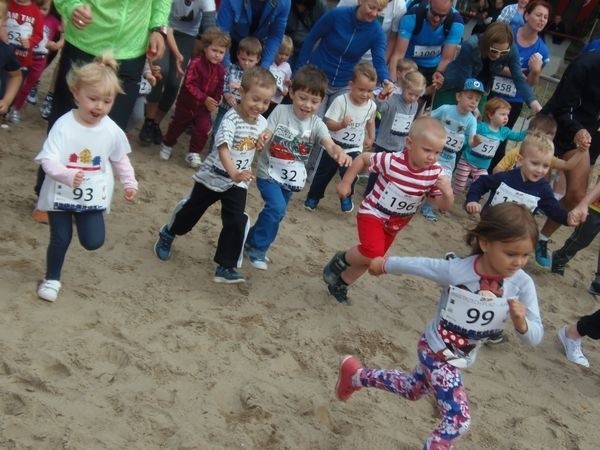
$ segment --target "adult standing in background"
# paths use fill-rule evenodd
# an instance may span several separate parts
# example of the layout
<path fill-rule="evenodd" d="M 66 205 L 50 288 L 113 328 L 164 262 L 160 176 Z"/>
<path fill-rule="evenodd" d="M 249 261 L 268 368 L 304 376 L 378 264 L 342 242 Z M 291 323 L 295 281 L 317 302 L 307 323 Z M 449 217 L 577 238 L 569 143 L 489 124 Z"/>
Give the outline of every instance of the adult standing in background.
<path fill-rule="evenodd" d="M 228 67 L 232 61 L 235 62 L 239 41 L 245 37 L 252 36 L 257 38 L 263 46 L 263 50 L 260 65 L 268 70 L 274 61 L 284 34 L 290 10 L 291 0 L 222 0 L 217 13 L 217 25 L 231 36 L 232 44 L 222 64 Z"/>
<path fill-rule="evenodd" d="M 542 109 L 533 91 L 527 82 L 521 68 L 520 56 L 514 40 L 514 35 L 509 25 L 502 22 L 494 22 L 488 26 L 485 32 L 479 35 L 473 35 L 466 41 L 462 45 L 459 53 L 454 61 L 448 65 L 443 86 L 435 97 L 434 108 L 441 105 L 456 103 L 456 91 L 461 90 L 466 78 L 475 78 L 484 83 L 486 93 L 489 93 L 494 77 L 502 75 L 503 67 L 508 67 L 518 91 L 535 114 Z M 480 111 L 485 104 L 486 95 L 479 104 Z"/>
<path fill-rule="evenodd" d="M 160 126 L 161 122 L 175 101 L 184 71 L 191 56 L 196 41 L 205 30 L 216 25 L 216 8 L 214 0 L 173 0 L 169 21 L 169 32 L 165 54 L 159 62 L 161 70 L 162 79 L 158 81 L 146 98 L 145 113 L 145 120 L 138 137 L 143 144 L 159 144 L 163 141 Z"/>
<path fill-rule="evenodd" d="M 399 26 L 398 35 L 394 50 L 389 59 L 390 72 L 395 74 L 398 61 L 405 58 L 411 59 L 416 62 L 420 72 L 426 77 L 428 85 L 432 83 L 438 88 L 442 85 L 446 68 L 450 62 L 454 59 L 464 31 L 464 23 L 461 15 L 452 5 L 452 0 L 421 0 L 414 6 L 410 6 L 407 12 L 401 20 Z"/>
<path fill-rule="evenodd" d="M 328 9 L 324 0 L 291 0 L 291 6 L 286 27 L 285 34 L 291 37 L 293 44 L 293 53 L 288 62 L 292 68 L 296 68 L 296 61 L 305 40 L 313 26 L 317 21 Z"/>
<path fill-rule="evenodd" d="M 390 80 L 390 76 L 385 59 L 386 39 L 381 26 L 376 20 L 379 15 L 388 4 L 388 0 L 360 0 L 358 7 L 347 7 L 333 8 L 323 15 L 313 27 L 306 39 L 298 59 L 297 67 L 307 64 L 313 64 L 323 71 L 328 77 L 328 90 L 319 110 L 319 116 L 323 117 L 324 113 L 334 97 L 346 91 L 355 66 L 367 50 L 371 51 L 373 65 L 377 72 L 378 79 L 384 86 L 383 95 L 390 95 L 394 87 Z"/>
<path fill-rule="evenodd" d="M 518 2 L 505 6 L 498 17 L 497 21 L 507 23 L 514 29 L 516 29 L 524 25 L 525 21 L 524 16 L 525 10 L 530 0 L 518 0 Z"/>
<path fill-rule="evenodd" d="M 585 151 L 586 155 L 580 159 L 577 165 L 573 170 L 565 171 L 566 183 L 566 193 L 560 202 L 563 207 L 569 210 L 576 206 L 585 195 L 587 190 L 591 169 L 600 154 L 600 133 L 598 129 L 600 125 L 600 84 L 597 79 L 600 72 L 600 53 L 588 53 L 580 55 L 568 65 L 552 96 L 546 104 L 542 112 L 552 114 L 558 125 L 557 132 L 554 140 L 555 148 L 555 155 L 565 160 L 569 160 L 579 151 Z M 536 261 L 543 267 L 549 267 L 552 262 L 547 250 L 547 242 L 549 238 L 561 225 L 548 218 L 540 231 L 540 240 L 536 248 Z"/>
<path fill-rule="evenodd" d="M 78 0 L 55 0 L 54 4 L 66 22 L 65 35 L 65 43 L 59 62 L 57 79 L 52 109 L 48 122 L 48 131 L 57 119 L 74 107 L 73 99 L 66 83 L 66 76 L 73 63 L 92 61 L 94 57 L 107 50 L 111 50 L 120 65 L 118 75 L 125 93 L 117 96 L 110 115 L 120 128 L 125 129 L 138 95 L 140 81 L 146 56 L 155 61 L 161 58 L 164 52 L 169 12 L 171 7 L 171 0 L 132 0 L 125 2 L 121 0 L 86 0 L 85 4 Z"/>
<path fill-rule="evenodd" d="M 550 53 L 543 39 L 539 36 L 548 22 L 551 6 L 546 0 L 534 0 L 527 5 L 524 15 L 525 24 L 516 30 L 514 37 L 520 58 L 521 68 L 528 84 L 533 87 L 538 84 L 543 67 L 550 61 Z M 513 128 L 522 110 L 524 101 L 523 96 L 517 89 L 509 69 L 505 66 L 501 76 L 494 77 L 491 87 L 491 96 L 502 98 L 511 104 L 511 108 L 508 122 L 506 126 Z M 490 172 L 505 154 L 506 140 L 499 147 L 489 168 Z"/>
<path fill-rule="evenodd" d="M 386 61 L 389 59 L 394 49 L 396 42 L 400 20 L 407 11 L 406 2 L 405 0 L 389 0 L 388 5 L 382 10 L 377 19 L 381 25 L 387 40 L 386 55 Z M 339 0 L 337 7 L 350 6 L 358 6 L 358 0 Z M 369 50 L 363 57 L 363 61 L 368 62 L 372 62 L 372 57 Z M 395 70 L 390 70 L 391 73 L 395 73 Z"/>

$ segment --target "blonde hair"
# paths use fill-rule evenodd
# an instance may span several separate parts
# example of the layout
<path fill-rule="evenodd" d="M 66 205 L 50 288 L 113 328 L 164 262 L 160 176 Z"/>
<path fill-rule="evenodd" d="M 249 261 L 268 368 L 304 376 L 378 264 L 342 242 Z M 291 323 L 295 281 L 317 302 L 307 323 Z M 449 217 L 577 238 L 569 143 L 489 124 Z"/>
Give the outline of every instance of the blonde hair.
<path fill-rule="evenodd" d="M 414 60 L 405 58 L 400 60 L 399 60 L 396 66 L 396 71 L 404 72 L 413 71 L 418 71 L 418 66 Z"/>
<path fill-rule="evenodd" d="M 67 84 L 70 90 L 77 89 L 87 86 L 94 86 L 101 85 L 106 93 L 113 95 L 124 93 L 118 75 L 118 64 L 111 51 L 107 51 L 99 55 L 91 62 L 81 65 L 76 65 L 71 68 L 66 77 Z"/>
<path fill-rule="evenodd" d="M 399 79 L 399 83 L 403 90 L 408 89 L 412 89 L 424 92 L 426 85 L 426 78 L 420 72 L 415 70 L 416 71 L 409 71 L 403 74 Z"/>
<path fill-rule="evenodd" d="M 260 66 L 256 66 L 251 68 L 244 71 L 241 81 L 241 86 L 244 90 L 245 94 L 254 86 L 262 87 L 275 90 L 276 88 L 276 79 L 269 70 L 264 68 Z"/>
<path fill-rule="evenodd" d="M 446 141 L 446 131 L 440 120 L 427 116 L 420 116 L 414 120 L 409 131 L 409 137 L 414 140 L 423 139 L 423 138 L 441 140 Z"/>
<path fill-rule="evenodd" d="M 519 154 L 524 157 L 526 154 L 528 149 L 534 149 L 539 151 L 544 154 L 554 155 L 554 145 L 551 139 L 547 135 L 540 132 L 534 130 L 527 133 L 527 135 L 521 144 L 519 150 Z"/>
<path fill-rule="evenodd" d="M 369 81 L 373 82 L 377 82 L 377 74 L 375 69 L 371 63 L 362 62 L 357 64 L 354 68 L 351 80 L 355 82 L 359 75 L 365 76 Z"/>
<path fill-rule="evenodd" d="M 294 47 L 292 38 L 288 35 L 284 35 L 280 46 L 278 50 L 278 52 L 285 52 L 291 55 Z"/>

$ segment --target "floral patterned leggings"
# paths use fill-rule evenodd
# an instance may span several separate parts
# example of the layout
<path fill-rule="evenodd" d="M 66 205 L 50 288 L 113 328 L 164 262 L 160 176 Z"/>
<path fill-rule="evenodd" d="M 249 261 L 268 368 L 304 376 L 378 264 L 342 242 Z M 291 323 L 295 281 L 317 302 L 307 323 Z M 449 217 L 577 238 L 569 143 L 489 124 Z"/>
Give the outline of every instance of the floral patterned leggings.
<path fill-rule="evenodd" d="M 360 374 L 360 381 L 363 387 L 374 387 L 394 393 L 411 400 L 417 400 L 430 391 L 435 397 L 442 420 L 426 441 L 423 448 L 427 450 L 434 450 L 451 449 L 457 440 L 468 430 L 470 423 L 470 410 L 468 398 L 462 382 L 462 378 L 459 369 L 447 363 L 434 353 L 428 344 L 423 334 L 418 343 L 418 357 L 420 362 L 415 368 L 411 374 L 395 370 L 375 369 L 364 368 Z"/>

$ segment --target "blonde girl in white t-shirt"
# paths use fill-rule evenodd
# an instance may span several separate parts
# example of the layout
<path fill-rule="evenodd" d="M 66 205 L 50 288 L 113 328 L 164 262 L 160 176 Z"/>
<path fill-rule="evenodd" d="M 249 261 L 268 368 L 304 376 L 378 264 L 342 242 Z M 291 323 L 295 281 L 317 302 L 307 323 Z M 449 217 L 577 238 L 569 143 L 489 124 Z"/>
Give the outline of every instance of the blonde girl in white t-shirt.
<path fill-rule="evenodd" d="M 104 211 L 109 211 L 114 186 L 113 167 L 117 173 L 125 191 L 124 198 L 129 203 L 135 199 L 138 187 L 133 168 L 127 155 L 131 150 L 125 134 L 108 115 L 114 103 L 116 95 L 123 92 L 117 74 L 117 62 L 108 52 L 97 57 L 94 61 L 78 67 L 73 67 L 67 76 L 67 82 L 77 107 L 61 117 L 51 129 L 41 151 L 35 158 L 46 174 L 39 197 L 37 209 L 48 212 L 50 231 L 45 278 L 38 287 L 37 294 L 41 299 L 52 302 L 56 300 L 61 287 L 61 271 L 65 256 L 72 238 L 72 226 L 75 222 L 80 243 L 86 250 L 95 250 L 103 245 L 105 237 Z"/>

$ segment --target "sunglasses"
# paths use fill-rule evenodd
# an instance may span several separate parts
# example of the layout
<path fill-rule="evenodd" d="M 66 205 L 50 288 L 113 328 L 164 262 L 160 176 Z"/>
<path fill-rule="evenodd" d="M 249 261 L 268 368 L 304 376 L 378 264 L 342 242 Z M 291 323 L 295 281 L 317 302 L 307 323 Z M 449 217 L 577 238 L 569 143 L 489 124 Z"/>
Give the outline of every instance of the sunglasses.
<path fill-rule="evenodd" d="M 508 55 L 506 54 L 510 53 L 510 49 L 500 50 L 490 46 L 489 49 L 489 53 L 501 56 Z"/>
<path fill-rule="evenodd" d="M 436 18 L 443 19 L 448 16 L 449 13 L 445 13 L 443 14 L 435 12 L 434 10 L 430 8 L 429 11 L 429 12 L 433 18 Z"/>

